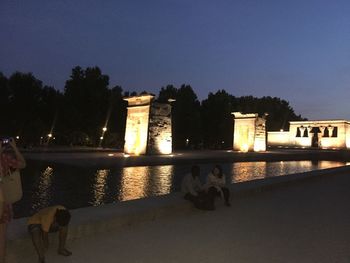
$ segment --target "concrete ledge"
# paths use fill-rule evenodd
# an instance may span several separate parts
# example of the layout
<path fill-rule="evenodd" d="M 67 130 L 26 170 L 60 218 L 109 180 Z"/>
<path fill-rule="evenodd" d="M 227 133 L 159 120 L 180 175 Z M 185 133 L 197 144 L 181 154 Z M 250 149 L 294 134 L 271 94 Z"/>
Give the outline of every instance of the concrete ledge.
<path fill-rule="evenodd" d="M 181 193 L 175 193 L 169 195 L 163 196 L 103 205 L 98 207 L 90 207 L 71 210 L 72 216 L 72 221 L 70 225 L 68 240 L 72 240 L 107 232 L 115 231 L 124 227 L 133 225 L 148 221 L 152 221 L 160 218 L 177 216 L 195 212 L 203 212 L 193 208 L 191 204 L 183 199 Z M 277 188 L 324 177 L 339 174 L 350 173 L 350 166 L 333 168 L 302 173 L 277 177 L 273 177 L 246 182 L 235 184 L 230 186 L 233 197 L 246 196 L 258 192 Z M 8 262 L 21 262 L 20 256 L 30 253 L 35 253 L 28 234 L 26 224 L 27 218 L 14 220 L 9 226 L 8 237 Z M 57 245 L 57 238 L 51 235 L 50 240 L 50 244 L 54 246 Z"/>

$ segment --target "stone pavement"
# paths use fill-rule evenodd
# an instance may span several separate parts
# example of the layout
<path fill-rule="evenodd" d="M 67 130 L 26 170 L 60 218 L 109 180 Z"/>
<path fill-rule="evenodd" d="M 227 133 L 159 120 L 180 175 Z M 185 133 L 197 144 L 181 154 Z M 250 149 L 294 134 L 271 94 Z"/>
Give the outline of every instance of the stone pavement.
<path fill-rule="evenodd" d="M 68 247 L 73 251 L 73 256 L 66 258 L 56 256 L 55 249 L 51 248 L 47 258 L 47 263 L 83 262 L 87 263 L 132 262 L 138 263 L 145 262 L 149 263 L 186 262 L 205 262 L 270 263 L 346 263 L 350 261 L 350 172 L 342 173 L 296 184 L 282 187 L 237 198 L 232 203 L 232 207 L 228 208 L 219 204 L 216 211 L 210 212 L 195 211 L 192 213 L 171 218 L 161 218 L 157 220 L 129 226 L 114 232 L 74 240 L 69 242 Z M 31 254 L 23 255 L 21 263 L 37 262 L 33 250 Z"/>

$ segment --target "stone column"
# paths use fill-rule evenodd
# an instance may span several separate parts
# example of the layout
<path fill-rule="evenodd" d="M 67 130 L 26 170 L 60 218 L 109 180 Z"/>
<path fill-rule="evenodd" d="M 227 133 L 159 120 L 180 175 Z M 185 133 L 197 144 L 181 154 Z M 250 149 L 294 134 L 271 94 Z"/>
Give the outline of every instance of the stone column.
<path fill-rule="evenodd" d="M 319 128 L 321 132 L 320 138 L 321 136 L 321 138 L 324 137 L 324 132 L 326 128 L 327 127 L 321 126 Z"/>
<path fill-rule="evenodd" d="M 333 132 L 334 128 L 333 126 L 328 126 L 329 137 L 332 137 Z"/>

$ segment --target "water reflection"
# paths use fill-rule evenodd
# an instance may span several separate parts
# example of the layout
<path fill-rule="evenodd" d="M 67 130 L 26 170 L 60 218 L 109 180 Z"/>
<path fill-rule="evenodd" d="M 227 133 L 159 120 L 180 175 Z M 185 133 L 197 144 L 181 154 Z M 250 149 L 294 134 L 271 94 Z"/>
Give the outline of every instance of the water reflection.
<path fill-rule="evenodd" d="M 126 167 L 122 170 L 120 190 L 118 199 L 122 201 L 138 199 L 150 196 L 164 195 L 170 193 L 172 184 L 173 176 L 173 165 L 168 165 L 166 166 L 156 166 Z"/>
<path fill-rule="evenodd" d="M 23 170 L 23 196 L 22 200 L 14 204 L 15 216 L 20 217 L 27 216 L 41 208 L 54 204 L 62 204 L 69 208 L 73 208 L 91 206 L 97 206 L 102 204 L 150 197 L 160 195 L 165 195 L 180 189 L 181 181 L 185 174 L 191 170 L 191 164 L 184 164 L 153 166 L 129 167 L 117 167 L 110 170 L 102 169 L 80 168 L 55 164 L 54 169 L 52 166 L 30 165 L 27 169 Z M 267 177 L 280 176 L 296 173 L 345 165 L 345 162 L 322 161 L 312 161 L 307 161 L 250 162 L 222 163 L 223 170 L 228 177 L 228 181 L 233 183 L 258 179 Z M 200 164 L 201 172 L 201 180 L 204 182 L 207 175 L 212 169 L 214 164 L 210 163 Z"/>
<path fill-rule="evenodd" d="M 33 203 L 32 209 L 35 211 L 38 209 L 49 206 L 52 198 L 51 197 L 52 193 L 51 188 L 54 169 L 49 166 L 41 173 L 38 184 L 38 189 L 35 191 L 33 191 L 33 199 L 35 200 Z"/>
<path fill-rule="evenodd" d="M 119 194 L 119 200 L 124 201 L 142 198 L 146 196 L 146 191 L 148 184 L 149 171 L 150 167 L 127 167 L 122 170 L 121 179 L 121 184 Z"/>
<path fill-rule="evenodd" d="M 97 170 L 95 177 L 95 183 L 93 186 L 93 192 L 94 200 L 92 201 L 92 205 L 95 206 L 96 206 L 100 205 L 104 203 L 104 199 L 106 192 L 107 185 L 106 184 L 106 180 L 110 172 L 110 170 Z"/>
<path fill-rule="evenodd" d="M 231 183 L 237 182 L 241 182 L 255 179 L 264 178 L 266 175 L 266 162 L 242 162 L 238 163 L 234 163 L 232 164 Z"/>
<path fill-rule="evenodd" d="M 150 195 L 164 195 L 170 193 L 173 179 L 173 171 L 174 167 L 172 165 L 169 165 L 165 166 L 157 166 L 153 167 L 151 176 L 150 181 Z"/>
<path fill-rule="evenodd" d="M 320 169 L 324 169 L 332 167 L 337 167 L 342 165 L 344 164 L 340 164 L 336 165 L 335 166 L 334 161 L 319 161 L 318 164 L 318 168 Z"/>
<path fill-rule="evenodd" d="M 324 169 L 334 167 L 338 167 L 344 165 L 344 163 L 331 161 L 312 161 L 296 161 L 264 162 L 245 162 L 233 163 L 231 169 L 232 173 L 231 179 L 233 183 L 236 182 L 251 181 L 249 180 L 261 179 L 267 177 L 279 176 L 283 175 L 299 173 L 310 171 L 318 169 Z"/>

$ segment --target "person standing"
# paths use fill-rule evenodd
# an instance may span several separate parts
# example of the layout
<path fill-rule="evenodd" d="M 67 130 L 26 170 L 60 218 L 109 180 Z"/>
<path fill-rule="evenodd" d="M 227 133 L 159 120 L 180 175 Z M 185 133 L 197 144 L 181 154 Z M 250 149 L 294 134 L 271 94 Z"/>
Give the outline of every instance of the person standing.
<path fill-rule="evenodd" d="M 212 198 L 214 201 L 215 197 L 220 197 L 223 199 L 226 206 L 231 206 L 229 197 L 230 199 L 230 194 L 229 190 L 226 186 L 226 177 L 223 173 L 222 168 L 220 165 L 216 165 L 212 171 L 212 172 L 208 174 L 207 178 L 206 187 L 208 193 Z"/>
<path fill-rule="evenodd" d="M 4 190 L 3 186 L 2 181 L 5 176 L 8 176 L 9 172 L 13 171 L 17 169 L 22 169 L 26 167 L 26 163 L 22 155 L 18 149 L 15 142 L 16 141 L 12 138 L 0 140 L 0 203 L 1 201 L 0 208 L 1 208 L 0 215 L 0 263 L 5 263 L 6 241 L 6 236 L 7 224 L 11 221 L 12 217 L 12 204 L 8 204 L 4 198 Z"/>

